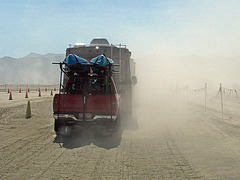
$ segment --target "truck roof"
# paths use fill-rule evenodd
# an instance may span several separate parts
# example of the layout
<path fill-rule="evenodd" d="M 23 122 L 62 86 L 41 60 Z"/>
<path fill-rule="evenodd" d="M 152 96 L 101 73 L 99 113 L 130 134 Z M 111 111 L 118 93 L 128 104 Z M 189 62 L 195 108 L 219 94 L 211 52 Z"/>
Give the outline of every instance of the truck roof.
<path fill-rule="evenodd" d="M 95 38 L 89 43 L 92 45 L 110 45 L 110 44 L 106 38 L 102 38 L 98 37 L 100 38 Z"/>
<path fill-rule="evenodd" d="M 91 44 L 79 43 L 73 44 L 69 44 L 69 47 L 72 48 L 84 47 L 99 46 L 97 45 L 104 46 L 110 46 L 110 44 L 106 38 L 98 37 L 96 38 L 95 38 L 89 43 Z"/>
<path fill-rule="evenodd" d="M 120 44 L 110 44 L 106 38 L 101 37 L 97 37 L 93 39 L 92 40 L 90 43 L 90 44 L 83 43 L 69 44 L 69 48 L 73 48 L 86 47 L 95 47 L 95 45 L 97 50 L 98 48 L 99 47 L 108 47 L 125 48 L 125 49 L 127 48 L 126 45 Z"/>

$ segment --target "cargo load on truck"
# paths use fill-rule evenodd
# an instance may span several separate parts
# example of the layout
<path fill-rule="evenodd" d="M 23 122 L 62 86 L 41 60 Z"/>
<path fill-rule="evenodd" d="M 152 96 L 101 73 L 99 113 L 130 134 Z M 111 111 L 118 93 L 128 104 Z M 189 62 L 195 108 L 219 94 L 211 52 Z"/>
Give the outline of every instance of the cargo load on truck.
<path fill-rule="evenodd" d="M 76 73 L 89 73 L 90 71 L 90 69 L 88 65 L 89 63 L 88 61 L 73 54 L 71 54 L 67 56 L 62 63 L 66 66 L 66 70 L 68 70 L 67 74 Z"/>

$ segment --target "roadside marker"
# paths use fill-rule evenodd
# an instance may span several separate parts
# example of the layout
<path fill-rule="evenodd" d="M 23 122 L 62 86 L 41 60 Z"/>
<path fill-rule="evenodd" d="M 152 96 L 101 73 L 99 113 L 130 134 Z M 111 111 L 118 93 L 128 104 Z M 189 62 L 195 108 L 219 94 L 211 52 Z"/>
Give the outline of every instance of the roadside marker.
<path fill-rule="evenodd" d="M 25 99 L 26 98 L 28 98 L 28 91 L 26 91 Z"/>
<path fill-rule="evenodd" d="M 26 118 L 31 118 L 31 114 L 30 101 L 28 101 L 26 112 Z"/>
<path fill-rule="evenodd" d="M 12 97 L 12 93 L 10 91 L 9 100 L 13 100 Z"/>

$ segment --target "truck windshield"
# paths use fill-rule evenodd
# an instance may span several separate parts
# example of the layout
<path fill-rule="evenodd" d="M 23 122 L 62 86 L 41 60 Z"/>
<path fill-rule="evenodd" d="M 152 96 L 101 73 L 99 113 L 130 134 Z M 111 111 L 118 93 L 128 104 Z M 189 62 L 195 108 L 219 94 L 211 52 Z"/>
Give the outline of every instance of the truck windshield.
<path fill-rule="evenodd" d="M 70 94 L 111 94 L 113 93 L 112 84 L 110 80 L 106 78 L 69 78 L 65 87 L 65 93 Z"/>

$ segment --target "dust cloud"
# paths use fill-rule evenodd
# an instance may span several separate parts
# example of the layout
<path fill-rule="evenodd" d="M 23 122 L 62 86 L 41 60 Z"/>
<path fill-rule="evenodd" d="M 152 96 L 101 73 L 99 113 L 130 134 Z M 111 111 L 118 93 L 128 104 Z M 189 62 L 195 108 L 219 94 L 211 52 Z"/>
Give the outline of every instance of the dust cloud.
<path fill-rule="evenodd" d="M 144 58 L 136 59 L 137 65 L 137 73 L 138 83 L 134 90 L 134 105 L 138 121 L 140 127 L 144 128 L 148 126 L 152 128 L 156 127 L 156 122 L 159 124 L 163 123 L 167 117 L 177 120 L 183 119 L 191 116 L 191 115 L 187 108 L 188 106 L 188 101 L 193 101 L 204 106 L 204 93 L 205 82 L 207 85 L 207 89 L 208 97 L 215 97 L 219 89 L 219 84 L 222 83 L 224 87 L 235 88 L 239 88 L 238 79 L 238 72 L 237 68 L 239 65 L 238 58 L 224 58 L 214 57 L 210 58 L 205 57 L 193 56 L 180 57 L 168 56 L 152 55 Z M 186 90 L 188 87 L 188 93 Z M 148 129 L 152 131 L 154 129 Z"/>

